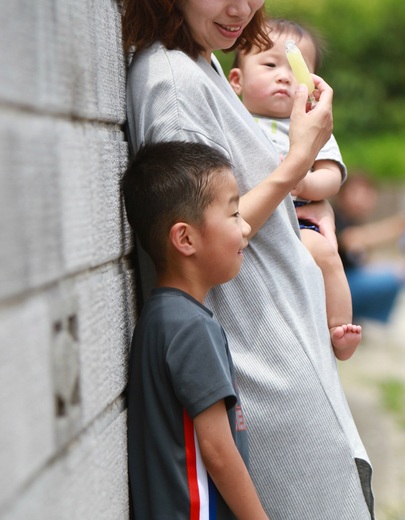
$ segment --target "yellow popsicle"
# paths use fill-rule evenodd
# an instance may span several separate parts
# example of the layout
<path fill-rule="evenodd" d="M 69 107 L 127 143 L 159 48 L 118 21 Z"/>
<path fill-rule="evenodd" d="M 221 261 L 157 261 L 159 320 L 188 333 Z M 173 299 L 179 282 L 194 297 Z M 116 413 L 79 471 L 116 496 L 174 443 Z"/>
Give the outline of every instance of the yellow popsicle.
<path fill-rule="evenodd" d="M 287 40 L 285 44 L 285 49 L 286 55 L 294 75 L 298 83 L 304 83 L 308 87 L 308 91 L 309 95 L 314 91 L 315 87 L 312 77 L 299 48 L 295 44 L 294 40 Z"/>

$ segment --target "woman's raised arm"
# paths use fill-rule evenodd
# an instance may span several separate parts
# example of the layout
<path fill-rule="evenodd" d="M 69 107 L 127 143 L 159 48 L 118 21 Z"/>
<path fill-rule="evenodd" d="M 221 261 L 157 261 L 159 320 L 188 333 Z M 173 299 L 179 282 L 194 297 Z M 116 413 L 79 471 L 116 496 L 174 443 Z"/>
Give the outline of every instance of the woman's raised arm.
<path fill-rule="evenodd" d="M 313 75 L 314 80 L 317 88 L 316 93 L 317 104 L 312 110 L 307 111 L 308 92 L 306 85 L 301 85 L 297 91 L 291 116 L 290 137 L 290 149 L 284 160 L 268 177 L 247 193 L 242 196 L 240 203 L 240 211 L 242 216 L 250 225 L 252 229 L 250 238 L 258 231 L 271 215 L 276 208 L 293 188 L 306 174 L 313 164 L 317 154 L 330 137 L 333 128 L 332 107 L 333 91 L 329 85 L 318 76 Z"/>

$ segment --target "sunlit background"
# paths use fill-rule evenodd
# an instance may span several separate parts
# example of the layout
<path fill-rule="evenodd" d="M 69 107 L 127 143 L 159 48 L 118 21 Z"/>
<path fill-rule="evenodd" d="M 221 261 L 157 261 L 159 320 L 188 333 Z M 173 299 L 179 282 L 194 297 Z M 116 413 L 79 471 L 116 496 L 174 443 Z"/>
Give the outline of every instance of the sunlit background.
<path fill-rule="evenodd" d="M 132 243 L 120 196 L 120 180 L 127 164 L 128 154 L 125 132 L 125 58 L 122 54 L 120 0 L 19 0 L 0 3 L 0 322 L 0 518 L 4 520 L 123 520 L 128 518 L 126 396 L 128 347 L 135 319 L 134 305 L 136 288 L 130 258 Z M 334 88 L 334 130 L 350 174 L 360 168 L 377 182 L 381 193 L 377 217 L 405 208 L 405 0 L 274 0 L 266 3 L 270 15 L 293 18 L 321 31 L 328 43 L 329 52 L 320 73 Z M 401 299 L 389 327 L 366 324 L 364 340 L 353 358 L 339 366 L 350 405 L 374 466 L 377 519 L 382 520 L 405 520 L 405 298 Z M 377 253 L 379 257 L 405 261 L 405 251 L 393 246 Z M 220 54 L 226 71 L 233 56 Z"/>

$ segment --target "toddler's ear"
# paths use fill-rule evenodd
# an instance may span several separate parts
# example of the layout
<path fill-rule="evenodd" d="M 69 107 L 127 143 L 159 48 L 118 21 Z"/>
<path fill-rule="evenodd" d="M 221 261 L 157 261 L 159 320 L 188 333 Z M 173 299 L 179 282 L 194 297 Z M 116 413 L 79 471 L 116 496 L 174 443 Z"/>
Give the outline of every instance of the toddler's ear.
<path fill-rule="evenodd" d="M 234 68 L 230 70 L 228 77 L 229 82 L 237 95 L 241 95 L 242 93 L 242 74 L 241 69 L 237 68 Z"/>
<path fill-rule="evenodd" d="M 170 231 L 169 238 L 171 245 L 180 253 L 185 256 L 190 256 L 196 252 L 195 243 L 194 228 L 188 224 L 183 222 L 176 222 L 172 227 Z"/>

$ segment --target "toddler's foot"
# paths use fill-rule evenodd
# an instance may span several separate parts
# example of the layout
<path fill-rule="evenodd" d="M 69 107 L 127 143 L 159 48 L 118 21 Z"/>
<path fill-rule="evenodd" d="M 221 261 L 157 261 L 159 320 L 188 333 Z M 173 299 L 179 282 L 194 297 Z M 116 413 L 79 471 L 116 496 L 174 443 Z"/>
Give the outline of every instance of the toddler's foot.
<path fill-rule="evenodd" d="M 358 325 L 348 324 L 343 324 L 343 325 L 336 327 L 330 329 L 331 339 L 336 356 L 341 360 L 348 359 L 352 355 L 362 339 L 362 327 Z"/>

